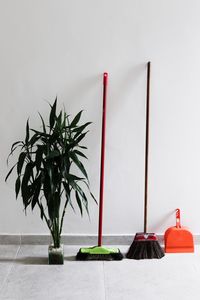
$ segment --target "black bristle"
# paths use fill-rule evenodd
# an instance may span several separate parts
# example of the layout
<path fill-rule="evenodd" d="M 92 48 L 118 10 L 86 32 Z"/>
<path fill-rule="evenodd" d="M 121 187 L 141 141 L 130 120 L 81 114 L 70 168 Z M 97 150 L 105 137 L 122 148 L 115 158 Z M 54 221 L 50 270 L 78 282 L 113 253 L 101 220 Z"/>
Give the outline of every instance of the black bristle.
<path fill-rule="evenodd" d="M 85 261 L 89 261 L 93 260 L 100 261 L 111 261 L 115 260 L 118 261 L 123 259 L 123 255 L 122 254 L 120 251 L 117 253 L 101 254 L 95 254 L 83 253 L 80 251 L 79 251 L 76 256 L 76 260 Z"/>
<path fill-rule="evenodd" d="M 165 254 L 158 241 L 152 241 L 146 240 L 148 241 L 133 241 L 132 245 L 131 245 L 127 254 L 126 255 L 127 258 L 132 259 L 138 259 L 136 260 L 143 259 L 158 259 L 162 258 Z"/>

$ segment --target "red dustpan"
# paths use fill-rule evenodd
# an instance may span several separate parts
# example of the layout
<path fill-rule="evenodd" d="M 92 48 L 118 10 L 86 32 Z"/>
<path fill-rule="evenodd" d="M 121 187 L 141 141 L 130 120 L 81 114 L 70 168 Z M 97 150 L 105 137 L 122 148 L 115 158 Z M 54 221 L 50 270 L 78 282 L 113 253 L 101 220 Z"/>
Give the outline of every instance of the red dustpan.
<path fill-rule="evenodd" d="M 182 227 L 180 223 L 180 209 L 176 209 L 176 226 L 168 228 L 165 233 L 164 237 L 165 247 L 165 252 L 168 253 L 190 253 L 194 252 L 194 245 L 193 236 L 192 234 L 187 227 Z"/>

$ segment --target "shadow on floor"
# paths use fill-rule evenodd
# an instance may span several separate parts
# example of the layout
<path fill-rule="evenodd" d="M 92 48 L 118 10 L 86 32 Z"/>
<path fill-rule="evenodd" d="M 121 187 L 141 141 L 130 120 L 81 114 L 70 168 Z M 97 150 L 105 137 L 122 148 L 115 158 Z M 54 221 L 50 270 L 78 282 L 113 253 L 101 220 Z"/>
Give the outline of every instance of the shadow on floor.
<path fill-rule="evenodd" d="M 26 265 L 47 265 L 48 263 L 48 258 L 46 257 L 24 257 L 20 258 L 16 258 L 15 263 Z"/>
<path fill-rule="evenodd" d="M 66 261 L 76 261 L 76 260 L 75 256 L 65 256 L 64 259 Z"/>
<path fill-rule="evenodd" d="M 11 263 L 15 262 L 16 264 L 29 265 L 48 265 L 48 257 L 34 257 L 30 256 L 32 257 L 19 257 L 15 259 L 11 258 L 0 258 L 0 263 Z M 76 261 L 75 256 L 65 256 L 64 259 L 66 261 Z"/>

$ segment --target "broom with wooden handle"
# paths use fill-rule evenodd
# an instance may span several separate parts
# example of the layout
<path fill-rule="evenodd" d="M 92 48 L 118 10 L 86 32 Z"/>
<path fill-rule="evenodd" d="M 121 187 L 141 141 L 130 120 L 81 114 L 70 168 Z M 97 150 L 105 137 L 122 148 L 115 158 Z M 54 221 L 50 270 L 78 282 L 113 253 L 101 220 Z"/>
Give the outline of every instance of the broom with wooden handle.
<path fill-rule="evenodd" d="M 130 259 L 144 259 L 161 258 L 164 256 L 164 252 L 159 243 L 157 237 L 155 233 L 147 233 L 147 213 L 148 205 L 147 207 L 148 195 L 148 165 L 149 143 L 149 118 L 150 96 L 150 74 L 151 64 L 149 61 L 147 64 L 147 80 L 146 103 L 146 128 L 145 151 L 145 178 L 144 201 L 144 232 L 140 233 L 136 233 L 136 234 L 127 254 L 126 257 Z"/>

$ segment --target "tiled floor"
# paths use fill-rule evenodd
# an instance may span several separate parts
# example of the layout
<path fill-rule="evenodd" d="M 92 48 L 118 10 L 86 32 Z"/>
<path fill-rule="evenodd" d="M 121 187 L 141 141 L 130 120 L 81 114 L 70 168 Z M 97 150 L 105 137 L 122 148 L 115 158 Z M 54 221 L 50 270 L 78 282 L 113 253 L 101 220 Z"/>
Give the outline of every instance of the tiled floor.
<path fill-rule="evenodd" d="M 191 300 L 200 299 L 200 247 L 196 247 L 195 254 L 170 254 L 159 260 L 145 260 L 139 261 L 124 259 L 123 261 L 101 262 L 100 261 L 80 262 L 75 261 L 74 256 L 78 250 L 78 247 L 69 247 L 65 246 L 65 264 L 62 266 L 49 266 L 47 263 L 47 246 L 24 245 L 20 247 L 13 245 L 0 245 L 0 299 L 17 300 L 54 300 L 60 299 L 75 300 L 152 300 L 173 300 L 177 299 L 186 300 Z M 121 251 L 126 253 L 127 247 L 120 247 Z"/>

